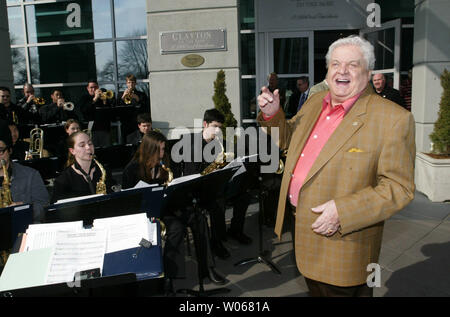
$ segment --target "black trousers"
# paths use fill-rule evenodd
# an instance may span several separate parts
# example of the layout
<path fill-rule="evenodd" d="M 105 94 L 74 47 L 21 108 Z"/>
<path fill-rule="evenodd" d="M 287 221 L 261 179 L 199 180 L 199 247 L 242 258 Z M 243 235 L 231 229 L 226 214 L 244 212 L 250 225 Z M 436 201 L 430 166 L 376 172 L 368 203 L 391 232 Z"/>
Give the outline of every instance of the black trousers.
<path fill-rule="evenodd" d="M 208 267 L 214 267 L 215 263 L 211 253 L 209 245 L 206 219 L 199 211 L 188 208 L 174 213 L 170 213 L 162 217 L 162 220 L 166 226 L 166 238 L 163 257 L 164 263 L 165 275 L 170 278 L 185 278 L 186 274 L 185 265 L 185 252 L 184 239 L 186 232 L 186 228 L 190 227 L 193 235 L 195 250 L 199 268 L 203 277 L 208 276 Z"/>

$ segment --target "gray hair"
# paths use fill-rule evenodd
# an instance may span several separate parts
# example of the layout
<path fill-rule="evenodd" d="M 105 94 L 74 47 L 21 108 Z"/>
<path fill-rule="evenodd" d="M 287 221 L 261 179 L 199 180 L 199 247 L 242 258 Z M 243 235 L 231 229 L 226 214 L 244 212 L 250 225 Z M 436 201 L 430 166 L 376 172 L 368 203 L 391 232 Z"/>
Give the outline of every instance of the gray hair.
<path fill-rule="evenodd" d="M 372 44 L 368 41 L 356 35 L 352 35 L 345 38 L 338 39 L 330 45 L 328 51 L 326 55 L 326 65 L 328 69 L 331 57 L 331 53 L 337 48 L 342 46 L 351 45 L 357 46 L 360 48 L 366 63 L 367 70 L 373 70 L 375 66 L 375 60 L 374 48 Z"/>

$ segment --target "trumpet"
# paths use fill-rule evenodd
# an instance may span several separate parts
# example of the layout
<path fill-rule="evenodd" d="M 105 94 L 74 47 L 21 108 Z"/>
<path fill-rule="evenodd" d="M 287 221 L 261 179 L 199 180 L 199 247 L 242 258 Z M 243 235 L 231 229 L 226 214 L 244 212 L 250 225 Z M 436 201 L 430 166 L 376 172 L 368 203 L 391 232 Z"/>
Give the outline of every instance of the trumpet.
<path fill-rule="evenodd" d="M 73 111 L 74 109 L 74 103 L 72 102 L 67 102 L 63 103 L 63 110 L 68 111 Z"/>
<path fill-rule="evenodd" d="M 34 100 L 33 101 L 35 105 L 37 105 L 41 106 L 45 104 L 45 99 L 42 97 L 36 97 L 32 99 Z"/>
<path fill-rule="evenodd" d="M 102 100 L 109 100 L 113 98 L 114 96 L 114 92 L 111 90 L 105 90 L 107 91 L 102 91 L 100 98 Z"/>
<path fill-rule="evenodd" d="M 124 103 L 128 105 L 132 103 L 132 99 L 133 99 L 132 97 L 134 93 L 134 90 L 129 90 L 129 92 L 123 97 Z"/>

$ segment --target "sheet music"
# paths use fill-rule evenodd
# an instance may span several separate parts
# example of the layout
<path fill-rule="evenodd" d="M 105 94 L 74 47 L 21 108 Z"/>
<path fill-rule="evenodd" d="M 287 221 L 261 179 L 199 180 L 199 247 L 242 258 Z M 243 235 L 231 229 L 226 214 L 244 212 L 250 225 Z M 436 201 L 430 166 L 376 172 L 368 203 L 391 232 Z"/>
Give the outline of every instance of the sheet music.
<path fill-rule="evenodd" d="M 199 174 L 191 174 L 193 175 L 189 175 L 176 178 L 172 180 L 173 181 L 169 183 L 168 186 L 172 186 L 176 184 L 182 183 L 187 181 L 201 177 L 201 175 Z"/>
<path fill-rule="evenodd" d="M 81 196 L 70 198 L 59 200 L 54 204 L 58 204 L 65 203 L 69 202 L 81 200 L 95 197 L 104 195 L 102 194 L 93 194 L 91 195 Z"/>
<path fill-rule="evenodd" d="M 159 185 L 157 184 L 149 184 L 143 181 L 139 181 L 135 186 L 131 188 L 121 190 L 124 191 L 131 190 L 140 188 L 155 187 Z"/>
<path fill-rule="evenodd" d="M 143 237 L 154 245 L 157 245 L 157 233 L 156 224 L 149 221 L 145 212 L 139 214 L 106 218 L 94 220 L 93 225 L 94 228 L 102 228 L 107 230 L 107 244 L 106 253 L 116 252 L 121 250 L 139 247 L 139 243 Z"/>
<path fill-rule="evenodd" d="M 74 232 L 58 232 L 57 236 L 57 240 L 50 263 L 47 275 L 46 282 L 48 284 L 67 282 L 72 282 L 74 278 L 75 273 L 80 271 L 98 268 L 102 271 L 103 267 L 104 256 L 106 248 L 106 240 L 107 232 L 103 229 L 84 229 Z"/>
<path fill-rule="evenodd" d="M 29 251 L 44 248 L 54 247 L 56 242 L 57 232 L 62 231 L 74 231 L 83 229 L 83 221 L 76 221 L 74 222 L 57 223 L 45 224 L 30 224 L 26 232 L 27 236 L 24 250 Z"/>

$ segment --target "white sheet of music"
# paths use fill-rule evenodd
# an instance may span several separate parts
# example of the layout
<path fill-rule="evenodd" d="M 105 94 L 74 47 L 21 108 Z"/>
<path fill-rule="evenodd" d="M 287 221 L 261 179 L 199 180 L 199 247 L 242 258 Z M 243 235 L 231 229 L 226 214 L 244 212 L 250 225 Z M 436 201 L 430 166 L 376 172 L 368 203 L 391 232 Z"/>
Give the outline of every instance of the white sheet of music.
<path fill-rule="evenodd" d="M 54 247 L 56 242 L 57 232 L 62 231 L 72 231 L 79 230 L 83 229 L 83 221 L 76 221 L 74 222 L 57 223 L 43 224 L 31 224 L 26 231 L 27 236 L 24 251 L 29 251 L 44 248 Z"/>
<path fill-rule="evenodd" d="M 75 273 L 81 271 L 99 268 L 102 272 L 105 251 L 106 249 L 106 240 L 107 232 L 103 229 L 84 229 L 73 232 L 58 232 L 57 236 L 57 240 L 47 274 L 46 283 L 49 284 L 67 282 L 72 282 L 74 278 Z"/>
<path fill-rule="evenodd" d="M 95 228 L 103 228 L 107 230 L 107 246 L 106 253 L 109 253 L 132 248 L 139 247 L 139 243 L 143 237 L 154 245 L 157 245 L 157 233 L 156 224 L 149 221 L 145 212 L 138 214 L 114 217 L 98 219 L 94 219 L 93 226 Z"/>
<path fill-rule="evenodd" d="M 104 194 L 93 194 L 91 195 L 81 196 L 70 198 L 59 200 L 54 204 L 58 204 L 65 203 L 75 201 L 86 199 L 92 198 L 94 197 L 101 196 Z"/>
<path fill-rule="evenodd" d="M 168 186 L 172 186 L 176 184 L 182 183 L 193 179 L 201 177 L 201 175 L 199 174 L 191 174 L 193 175 L 189 175 L 176 178 L 172 180 L 173 181 L 169 183 Z"/>

